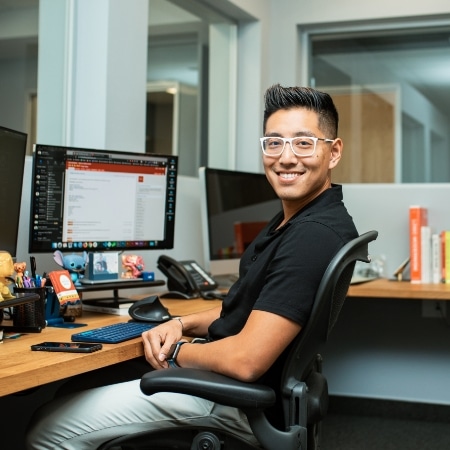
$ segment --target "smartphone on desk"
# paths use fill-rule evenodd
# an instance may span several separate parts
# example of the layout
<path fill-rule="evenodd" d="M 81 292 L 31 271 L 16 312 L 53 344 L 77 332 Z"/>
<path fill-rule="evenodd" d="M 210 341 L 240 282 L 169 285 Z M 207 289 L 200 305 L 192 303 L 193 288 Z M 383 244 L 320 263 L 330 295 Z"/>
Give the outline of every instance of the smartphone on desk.
<path fill-rule="evenodd" d="M 36 351 L 64 352 L 83 353 L 91 353 L 102 349 L 102 344 L 89 343 L 59 342 L 43 342 L 43 343 L 31 345 L 31 350 Z"/>

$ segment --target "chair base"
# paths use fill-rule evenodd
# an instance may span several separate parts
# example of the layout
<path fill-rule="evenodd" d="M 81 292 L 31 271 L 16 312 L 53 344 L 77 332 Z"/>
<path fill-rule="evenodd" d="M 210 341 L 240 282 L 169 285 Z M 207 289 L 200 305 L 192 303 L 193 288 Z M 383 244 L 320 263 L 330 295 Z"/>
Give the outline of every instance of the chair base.
<path fill-rule="evenodd" d="M 254 445 L 231 433 L 221 432 L 216 429 L 179 427 L 174 428 L 137 433 L 130 436 L 119 437 L 101 445 L 97 450 L 150 450 L 190 450 L 261 450 L 261 447 Z"/>

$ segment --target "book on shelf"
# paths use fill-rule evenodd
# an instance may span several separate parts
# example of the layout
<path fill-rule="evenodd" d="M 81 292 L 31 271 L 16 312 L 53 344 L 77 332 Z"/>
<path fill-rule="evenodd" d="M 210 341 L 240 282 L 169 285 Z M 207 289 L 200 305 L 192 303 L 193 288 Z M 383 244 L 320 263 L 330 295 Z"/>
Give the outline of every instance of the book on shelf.
<path fill-rule="evenodd" d="M 445 283 L 450 283 L 450 231 L 445 230 L 440 233 L 441 251 L 441 265 L 442 277 L 441 281 Z"/>
<path fill-rule="evenodd" d="M 421 255 L 421 276 L 420 283 L 431 283 L 432 280 L 431 275 L 431 261 L 432 263 L 431 254 L 431 228 L 428 226 L 421 226 L 421 247 L 420 251 Z"/>
<path fill-rule="evenodd" d="M 411 283 L 422 283 L 422 241 L 421 230 L 423 226 L 428 226 L 428 213 L 427 208 L 413 205 L 409 209 L 409 230 L 410 252 L 410 277 Z"/>
<path fill-rule="evenodd" d="M 433 233 L 431 237 L 431 283 L 436 284 L 441 283 L 442 279 L 442 265 L 441 248 L 440 237 L 438 233 Z"/>
<path fill-rule="evenodd" d="M 97 312 L 107 314 L 125 316 L 129 315 L 128 311 L 130 307 L 133 303 L 123 303 L 116 306 L 105 306 L 98 304 L 92 305 L 94 304 L 89 304 L 83 303 L 83 311 Z"/>

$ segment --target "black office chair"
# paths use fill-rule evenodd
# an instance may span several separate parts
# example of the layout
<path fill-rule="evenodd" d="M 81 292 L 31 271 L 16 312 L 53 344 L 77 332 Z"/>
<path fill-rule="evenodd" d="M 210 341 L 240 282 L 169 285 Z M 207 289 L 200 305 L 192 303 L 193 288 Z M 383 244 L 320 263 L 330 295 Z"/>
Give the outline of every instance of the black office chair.
<path fill-rule="evenodd" d="M 320 448 L 321 423 L 326 414 L 328 405 L 328 392 L 327 381 L 321 371 L 322 358 L 319 353 L 326 342 L 336 322 L 346 297 L 356 261 L 370 262 L 367 245 L 378 237 L 378 231 L 370 231 L 353 240 L 340 249 L 330 263 L 319 286 L 311 315 L 306 325 L 295 339 L 283 370 L 280 390 L 283 406 L 285 430 L 278 430 L 266 418 L 264 410 L 274 405 L 276 396 L 275 392 L 267 386 L 254 383 L 245 383 L 210 371 L 184 368 L 148 372 L 141 380 L 141 389 L 147 396 L 159 392 L 177 392 L 204 398 L 218 403 L 242 409 L 247 416 L 253 432 L 261 446 L 254 446 L 236 436 L 221 430 L 195 427 L 179 427 L 163 430 L 144 432 L 118 438 L 100 446 L 99 450 L 118 448 L 125 450 L 167 449 L 214 450 L 224 449 L 243 450 L 262 448 L 270 450 L 290 449 L 313 450 Z"/>

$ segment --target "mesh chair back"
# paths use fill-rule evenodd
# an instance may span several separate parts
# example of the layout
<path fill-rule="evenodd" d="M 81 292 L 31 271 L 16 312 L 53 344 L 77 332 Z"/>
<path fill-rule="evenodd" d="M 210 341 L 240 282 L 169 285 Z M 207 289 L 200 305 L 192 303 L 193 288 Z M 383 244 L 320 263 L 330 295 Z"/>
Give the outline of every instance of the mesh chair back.
<path fill-rule="evenodd" d="M 347 294 L 356 261 L 370 262 L 367 245 L 378 237 L 378 231 L 369 231 L 352 240 L 341 248 L 334 257 L 327 268 L 323 276 L 317 292 L 310 318 L 305 326 L 294 341 L 283 372 L 282 381 L 282 389 L 290 389 L 288 385 L 304 379 L 312 362 L 321 348 L 326 342 L 338 318 Z"/>

